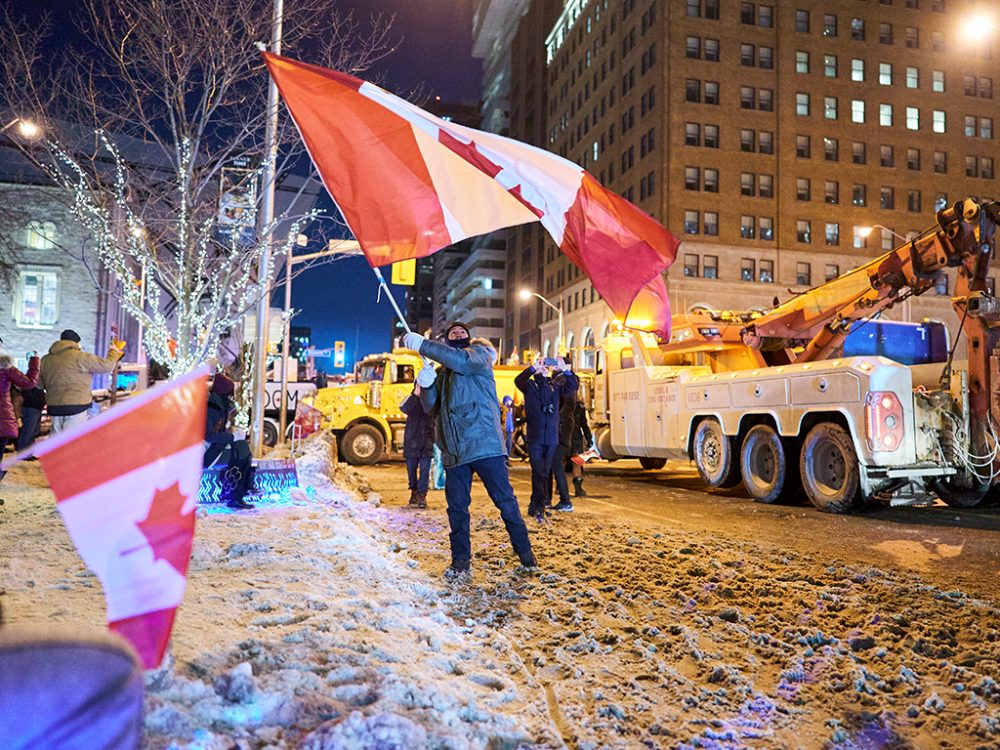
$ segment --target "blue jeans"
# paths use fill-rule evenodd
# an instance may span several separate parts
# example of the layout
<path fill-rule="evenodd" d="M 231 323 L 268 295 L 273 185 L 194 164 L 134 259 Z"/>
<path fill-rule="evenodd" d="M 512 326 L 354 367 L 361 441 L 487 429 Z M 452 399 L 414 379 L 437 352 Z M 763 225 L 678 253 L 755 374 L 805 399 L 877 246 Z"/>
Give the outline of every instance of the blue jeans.
<path fill-rule="evenodd" d="M 22 451 L 31 445 L 37 437 L 39 432 L 42 410 L 30 407 L 22 407 L 22 423 L 17 438 L 16 447 L 17 451 Z"/>
<path fill-rule="evenodd" d="M 420 492 L 426 492 L 428 489 L 431 458 L 409 456 L 405 458 L 407 470 L 408 482 L 408 489 Z"/>
<path fill-rule="evenodd" d="M 513 432 L 505 432 L 505 441 L 507 456 L 512 459 L 513 457 Z"/>
<path fill-rule="evenodd" d="M 528 444 L 528 451 L 531 469 L 531 478 L 532 488 L 528 511 L 530 516 L 538 513 L 551 504 L 552 496 L 552 468 L 557 444 L 541 444 L 534 442 Z"/>
<path fill-rule="evenodd" d="M 478 475 L 495 506 L 499 509 L 515 552 L 523 563 L 532 558 L 532 552 L 527 530 L 510 483 L 504 456 L 499 455 L 473 461 L 446 469 L 445 493 L 450 530 L 449 536 L 453 566 L 465 566 L 471 559 L 470 518 L 471 487 L 473 472 Z"/>

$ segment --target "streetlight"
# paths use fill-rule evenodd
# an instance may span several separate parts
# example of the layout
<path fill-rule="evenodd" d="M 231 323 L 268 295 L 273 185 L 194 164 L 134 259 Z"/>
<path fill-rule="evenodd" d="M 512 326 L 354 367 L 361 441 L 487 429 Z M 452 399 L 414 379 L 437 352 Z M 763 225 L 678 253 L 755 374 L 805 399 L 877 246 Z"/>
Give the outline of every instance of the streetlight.
<path fill-rule="evenodd" d="M 859 234 L 862 238 L 866 238 L 871 234 L 874 229 L 879 228 L 887 232 L 894 237 L 905 243 L 910 241 L 910 239 L 901 235 L 893 230 L 881 224 L 873 224 L 873 225 L 859 228 Z M 912 296 L 912 291 L 911 294 L 906 296 L 903 300 L 903 314 L 906 322 L 911 322 L 910 296 Z"/>
<path fill-rule="evenodd" d="M 14 125 L 17 125 L 17 131 L 20 136 L 29 140 L 33 140 L 40 136 L 41 132 L 41 127 L 31 120 L 19 117 L 15 117 L 0 129 L 0 133 L 4 132 Z"/>
<path fill-rule="evenodd" d="M 277 150 L 277 138 L 279 94 L 275 80 L 271 78 L 268 91 L 267 116 L 265 131 L 265 157 L 262 178 L 263 192 L 258 220 L 259 233 L 268 232 L 258 263 L 258 278 L 264 292 L 258 299 L 254 356 L 254 390 L 251 414 L 252 418 L 250 436 L 253 455 L 259 459 L 263 454 L 263 425 L 264 421 L 266 364 L 268 344 L 268 317 L 271 293 L 270 265 L 271 261 L 272 229 L 271 224 L 274 214 L 275 174 Z M 277 55 L 281 53 L 283 23 L 283 0 L 273 0 L 271 52 Z"/>
<path fill-rule="evenodd" d="M 559 356 L 564 353 L 563 348 L 564 320 L 561 305 L 555 305 L 542 295 L 526 288 L 522 288 L 519 292 L 520 299 L 527 302 L 531 297 L 535 297 L 556 311 L 558 315 L 558 333 L 556 349 Z"/>
<path fill-rule="evenodd" d="M 963 37 L 972 41 L 985 41 L 986 34 L 992 31 L 1000 30 L 995 18 L 988 14 L 984 13 L 978 13 L 970 17 L 962 23 L 960 27 Z"/>
<path fill-rule="evenodd" d="M 290 335 L 291 301 L 292 297 L 291 287 L 292 269 L 295 264 L 333 255 L 358 255 L 362 253 L 359 243 L 355 240 L 329 240 L 327 250 L 295 256 L 290 251 L 286 257 L 284 300 L 284 333 L 282 349 L 282 370 L 281 391 L 279 409 L 279 433 L 278 440 L 284 442 L 287 424 L 288 380 L 288 366 Z"/>
<path fill-rule="evenodd" d="M 861 227 L 859 229 L 859 235 L 863 238 L 868 238 L 874 229 L 879 228 L 883 230 L 903 242 L 910 242 L 910 238 L 906 237 L 883 225 L 879 224 L 872 224 L 874 225 Z"/>

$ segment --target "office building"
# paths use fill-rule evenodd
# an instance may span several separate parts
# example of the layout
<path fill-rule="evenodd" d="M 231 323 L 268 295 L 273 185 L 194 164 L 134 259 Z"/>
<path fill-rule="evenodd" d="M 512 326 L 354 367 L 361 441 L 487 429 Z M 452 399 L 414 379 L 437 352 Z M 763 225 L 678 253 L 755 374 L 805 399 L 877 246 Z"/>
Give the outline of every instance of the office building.
<path fill-rule="evenodd" d="M 953 0 L 888 0 L 831 4 L 812 1 L 759 3 L 730 0 L 622 0 L 567 0 L 546 38 L 547 132 L 541 145 L 580 164 L 607 186 L 651 213 L 682 241 L 666 281 L 675 313 L 700 305 L 723 309 L 767 307 L 849 270 L 933 224 L 934 210 L 966 196 L 997 195 L 994 85 L 1000 80 L 1000 64 L 992 50 L 1000 39 L 1000 31 L 984 29 L 985 39 L 966 39 L 963 25 L 978 4 Z M 601 338 L 611 317 L 588 281 L 549 241 L 537 265 L 543 294 L 564 310 L 567 342 L 584 358 L 583 342 Z M 935 289 L 890 313 L 889 317 L 941 318 L 958 331 L 949 301 L 955 274 L 949 271 Z M 542 307 L 542 349 L 554 346 L 557 315 Z M 512 87 L 538 79 L 533 69 L 521 69 L 516 56 Z M 526 333 L 516 316 L 514 336 Z"/>

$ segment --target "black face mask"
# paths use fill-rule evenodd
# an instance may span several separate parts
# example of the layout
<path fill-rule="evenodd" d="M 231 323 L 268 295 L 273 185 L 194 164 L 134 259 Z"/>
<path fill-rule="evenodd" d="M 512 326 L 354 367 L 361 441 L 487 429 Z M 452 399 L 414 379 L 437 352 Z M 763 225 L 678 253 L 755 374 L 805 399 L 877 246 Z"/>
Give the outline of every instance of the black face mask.
<path fill-rule="evenodd" d="M 450 338 L 446 340 L 448 345 L 453 348 L 464 348 L 468 347 L 470 343 L 470 339 L 467 337 L 456 339 L 450 339 Z"/>

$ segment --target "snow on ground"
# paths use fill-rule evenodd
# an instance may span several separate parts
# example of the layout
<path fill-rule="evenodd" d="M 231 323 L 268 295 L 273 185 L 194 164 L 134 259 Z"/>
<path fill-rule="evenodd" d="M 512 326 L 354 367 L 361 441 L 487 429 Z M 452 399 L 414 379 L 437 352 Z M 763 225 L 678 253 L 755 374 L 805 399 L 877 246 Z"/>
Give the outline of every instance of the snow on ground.
<path fill-rule="evenodd" d="M 629 518 L 615 522 L 583 512 L 556 514 L 546 526 L 529 525 L 542 573 L 523 582 L 504 575 L 511 553 L 504 529 L 490 503 L 480 495 L 473 503 L 474 578 L 471 585 L 451 592 L 447 602 L 452 616 L 494 627 L 515 645 L 533 680 L 545 691 L 551 715 L 568 747 L 586 750 L 601 748 L 826 748 L 844 750 L 899 748 L 1000 748 L 1000 611 L 995 600 L 977 599 L 960 590 L 936 587 L 914 573 L 858 565 L 708 533 L 692 534 Z M 412 531 L 426 542 L 413 553 L 424 568 L 442 567 L 448 556 L 442 493 L 431 493 L 433 528 L 423 515 L 400 507 L 382 517 L 386 529 L 412 518 Z"/>
<path fill-rule="evenodd" d="M 247 512 L 200 509 L 185 601 L 177 616 L 169 659 L 160 670 L 148 673 L 144 748 L 301 748 L 312 750 L 423 748 L 516 748 L 539 739 L 544 747 L 558 735 L 522 664 L 505 637 L 490 628 L 450 617 L 442 599 L 446 584 L 421 569 L 408 553 L 407 545 L 369 522 L 380 510 L 343 486 L 367 489 L 354 473 L 337 470 L 338 487 L 328 477 L 327 444 L 317 439 L 298 463 L 302 490 L 284 505 Z M 2 486 L 6 503 L 0 510 L 0 575 L 4 613 L 9 623 L 57 622 L 104 626 L 104 604 L 100 585 L 75 553 L 37 464 L 23 464 L 13 468 Z"/>
<path fill-rule="evenodd" d="M 867 567 L 704 533 L 697 536 L 625 518 L 613 523 L 579 511 L 531 532 L 542 570 L 533 576 L 519 572 L 497 512 L 477 488 L 473 504 L 474 576 L 470 583 L 449 586 L 439 578 L 449 558 L 442 493 L 431 493 L 431 510 L 413 511 L 363 475 L 337 466 L 330 482 L 325 443 L 314 440 L 298 464 L 303 487 L 287 504 L 242 513 L 200 511 L 187 594 L 175 627 L 170 662 L 147 678 L 146 748 L 224 749 L 229 748 L 571 748 L 578 750 L 649 748 L 828 748 L 842 750 L 1000 747 L 1000 626 L 998 603 L 932 585 L 916 573 Z M 101 588 L 74 552 L 37 465 L 15 466 L 2 486 L 7 503 L 0 510 L 0 566 L 5 614 L 11 622 L 54 621 L 103 625 Z"/>

